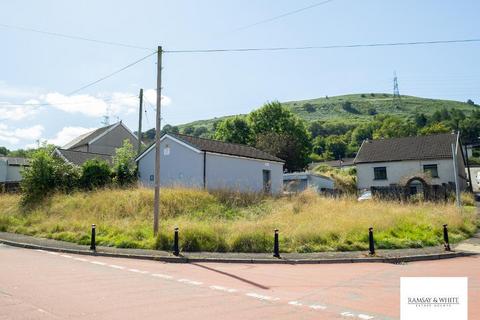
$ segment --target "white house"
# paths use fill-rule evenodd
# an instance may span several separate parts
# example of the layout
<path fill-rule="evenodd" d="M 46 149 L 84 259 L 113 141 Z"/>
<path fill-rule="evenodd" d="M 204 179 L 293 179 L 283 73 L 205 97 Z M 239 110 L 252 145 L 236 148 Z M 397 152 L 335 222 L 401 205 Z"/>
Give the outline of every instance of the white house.
<path fill-rule="evenodd" d="M 448 184 L 454 185 L 457 180 L 462 190 L 467 187 L 467 178 L 465 172 L 465 162 L 458 134 L 449 133 L 424 136 L 371 140 L 365 140 L 362 144 L 354 161 L 357 171 L 357 189 L 368 189 L 372 187 L 379 187 L 397 185 L 405 185 L 411 179 L 415 177 L 428 177 L 429 183 L 436 185 Z M 458 179 L 455 178 L 454 161 L 457 168 Z M 452 155 L 452 144 L 456 153 Z M 410 188 L 418 188 L 415 184 Z"/>
<path fill-rule="evenodd" d="M 138 139 L 122 121 L 100 128 L 94 130 L 86 133 L 76 138 L 61 148 L 56 148 L 53 155 L 71 164 L 81 166 L 86 160 L 95 159 L 104 160 L 111 164 L 112 159 L 115 154 L 116 149 L 122 147 L 124 140 L 128 139 L 133 146 L 137 146 Z"/>
<path fill-rule="evenodd" d="M 28 160 L 24 158 L 14 157 L 0 157 L 0 183 L 10 183 L 19 182 L 22 180 L 21 171 L 24 167 L 29 165 Z"/>
<path fill-rule="evenodd" d="M 296 172 L 292 173 L 286 173 L 283 175 L 284 191 L 292 193 L 301 192 L 308 189 L 311 189 L 317 192 L 328 190 L 333 190 L 335 187 L 335 182 L 331 178 L 321 175 L 309 172 Z"/>
<path fill-rule="evenodd" d="M 244 192 L 262 192 L 278 194 L 282 192 L 283 180 L 283 160 L 250 146 L 236 144 L 184 135 L 168 133 L 162 136 L 160 142 L 160 186 L 178 186 L 211 189 L 225 189 Z M 146 186 L 155 186 L 155 142 L 142 153 L 136 158 L 140 183 Z"/>

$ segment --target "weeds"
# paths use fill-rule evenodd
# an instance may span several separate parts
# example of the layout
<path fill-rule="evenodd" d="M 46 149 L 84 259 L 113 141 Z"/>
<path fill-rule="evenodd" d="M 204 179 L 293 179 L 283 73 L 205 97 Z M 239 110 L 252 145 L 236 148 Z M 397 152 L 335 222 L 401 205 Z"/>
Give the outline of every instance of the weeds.
<path fill-rule="evenodd" d="M 280 229 L 280 249 L 284 252 L 304 252 L 366 250 L 368 246 L 367 238 L 369 226 L 374 226 L 377 248 L 413 248 L 442 244 L 442 225 L 448 222 L 451 242 L 456 242 L 471 236 L 477 228 L 475 208 L 468 206 L 459 211 L 452 203 L 438 204 L 421 202 L 412 204 L 378 201 L 374 200 L 359 202 L 352 198 L 325 198 L 310 192 L 278 198 L 272 198 L 259 195 L 218 192 L 178 188 L 172 189 L 162 189 L 161 203 L 160 232 L 158 237 L 154 237 L 152 232 L 153 192 L 148 189 L 107 189 L 95 191 L 53 195 L 49 200 L 29 211 L 22 211 L 19 195 L 0 195 L 0 231 L 13 232 L 83 244 L 89 244 L 91 223 L 97 224 L 97 244 L 125 248 L 140 248 L 172 250 L 174 226 L 180 227 L 180 246 L 184 251 L 249 252 L 271 252 L 273 245 L 273 229 Z"/>

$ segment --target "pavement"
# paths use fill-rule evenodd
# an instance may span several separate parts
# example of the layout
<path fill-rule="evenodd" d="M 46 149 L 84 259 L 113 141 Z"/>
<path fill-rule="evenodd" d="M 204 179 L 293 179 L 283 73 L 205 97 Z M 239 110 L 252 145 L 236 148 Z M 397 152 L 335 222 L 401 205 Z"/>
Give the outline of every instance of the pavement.
<path fill-rule="evenodd" d="M 39 238 L 18 234 L 0 232 L 0 242 L 12 246 L 77 254 L 143 259 L 177 263 L 212 262 L 235 263 L 298 264 L 339 263 L 379 262 L 395 263 L 452 258 L 467 256 L 480 253 L 480 243 L 472 241 L 467 248 L 466 242 L 460 247 L 454 247 L 452 251 L 446 252 L 443 246 L 388 250 L 377 250 L 374 256 L 369 255 L 367 251 L 339 252 L 299 253 L 282 253 L 280 260 L 269 253 L 226 253 L 198 252 L 182 253 L 178 257 L 169 252 L 156 250 L 138 249 L 128 249 L 98 246 L 94 253 L 88 246 L 50 239 Z"/>
<path fill-rule="evenodd" d="M 480 319 L 480 256 L 475 256 L 400 264 L 370 263 L 313 265 L 309 264 L 241 264 L 205 263 L 175 264 L 155 261 L 70 254 L 40 250 L 34 250 L 0 245 L 0 319 L 199 319 L 341 319 L 386 320 L 399 319 L 400 276 L 465 276 L 469 278 L 469 319 Z"/>

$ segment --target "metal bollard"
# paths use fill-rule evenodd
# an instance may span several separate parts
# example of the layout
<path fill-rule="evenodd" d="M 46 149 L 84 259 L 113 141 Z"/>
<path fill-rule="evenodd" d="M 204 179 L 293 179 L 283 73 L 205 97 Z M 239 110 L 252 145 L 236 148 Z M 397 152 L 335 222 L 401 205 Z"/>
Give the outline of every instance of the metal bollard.
<path fill-rule="evenodd" d="M 374 255 L 375 253 L 374 238 L 373 233 L 373 229 L 371 226 L 369 229 L 369 250 L 370 255 Z"/>
<path fill-rule="evenodd" d="M 95 240 L 96 232 L 96 225 L 94 224 L 92 224 L 91 235 L 91 241 L 90 250 L 96 251 L 96 238 Z"/>
<path fill-rule="evenodd" d="M 178 231 L 178 227 L 175 227 L 174 232 L 174 239 L 173 254 L 176 256 L 180 255 L 179 254 L 179 240 Z"/>
<path fill-rule="evenodd" d="M 275 229 L 274 232 L 274 252 L 273 256 L 277 258 L 280 258 L 279 247 L 279 240 L 278 229 Z"/>
<path fill-rule="evenodd" d="M 447 224 L 444 224 L 443 227 L 443 231 L 444 243 L 445 251 L 451 251 L 450 244 L 449 245 L 449 240 Z"/>

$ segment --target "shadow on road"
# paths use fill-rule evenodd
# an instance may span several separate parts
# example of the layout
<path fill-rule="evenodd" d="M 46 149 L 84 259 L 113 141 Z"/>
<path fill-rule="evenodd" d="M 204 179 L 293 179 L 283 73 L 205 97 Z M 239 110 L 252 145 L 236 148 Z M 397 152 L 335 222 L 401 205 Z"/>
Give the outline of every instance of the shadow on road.
<path fill-rule="evenodd" d="M 227 272 L 222 271 L 209 267 L 195 263 L 191 263 L 191 264 L 204 269 L 218 273 L 235 279 L 262 289 L 266 290 L 271 289 L 268 287 L 255 282 L 243 278 Z"/>

